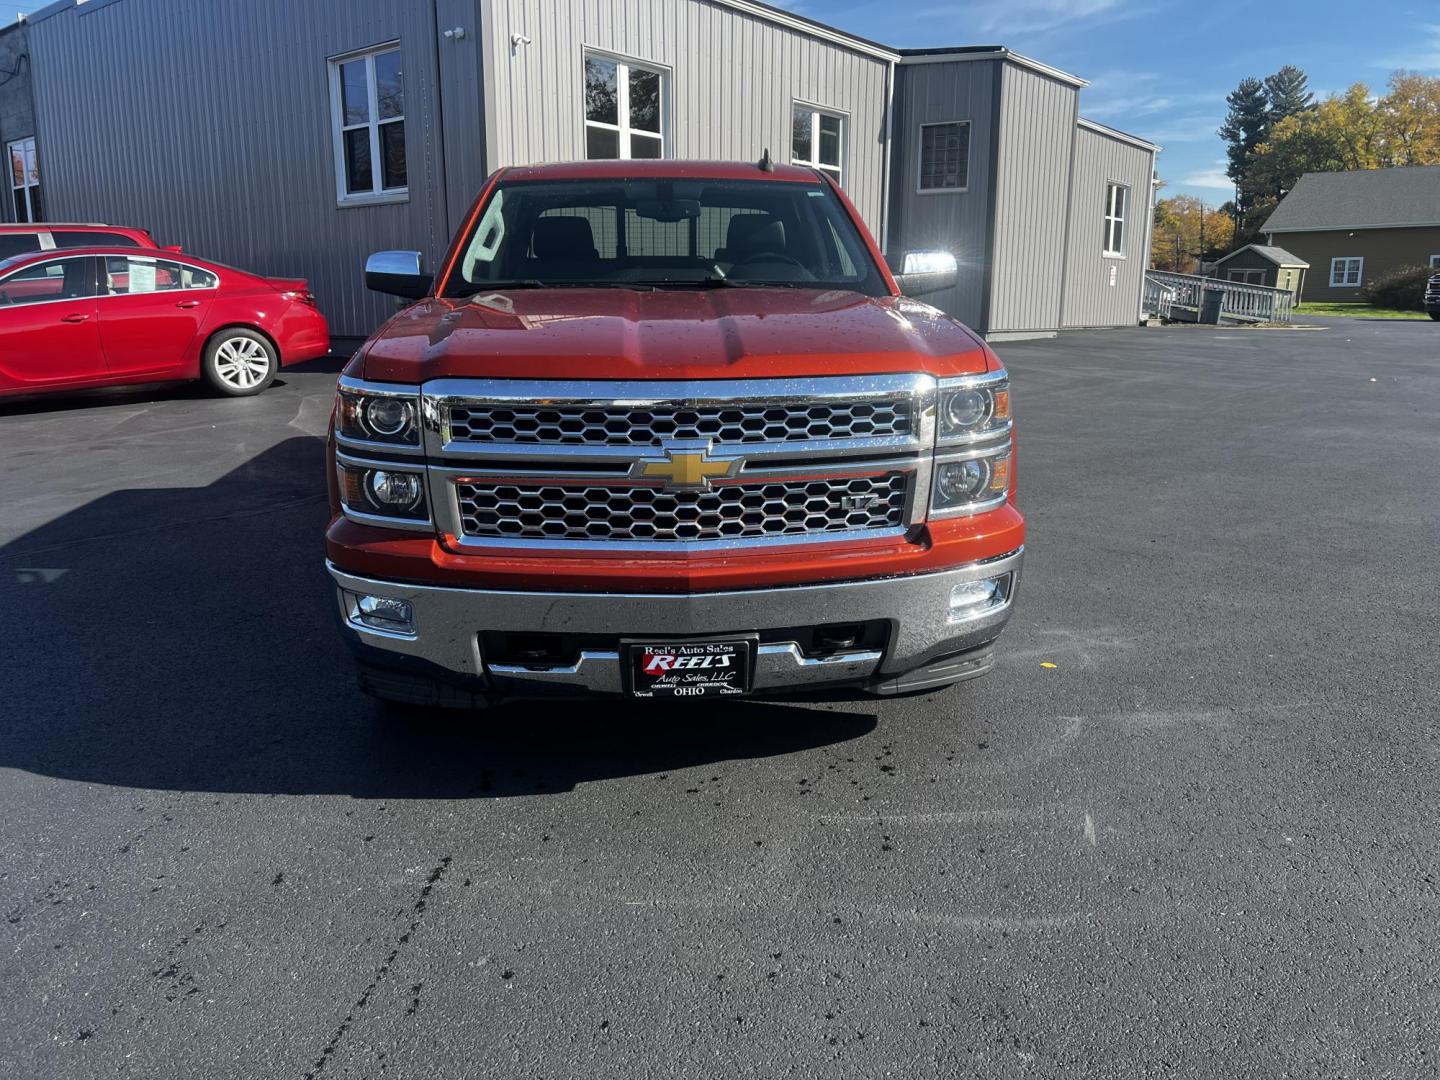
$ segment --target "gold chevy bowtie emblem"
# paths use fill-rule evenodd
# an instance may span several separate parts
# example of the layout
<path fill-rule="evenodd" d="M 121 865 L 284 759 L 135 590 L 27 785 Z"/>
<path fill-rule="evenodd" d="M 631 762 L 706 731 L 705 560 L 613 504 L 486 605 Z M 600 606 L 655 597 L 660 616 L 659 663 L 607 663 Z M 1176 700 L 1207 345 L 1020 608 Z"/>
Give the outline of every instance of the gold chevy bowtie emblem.
<path fill-rule="evenodd" d="M 668 481 L 668 486 L 691 488 L 708 486 L 711 478 L 725 476 L 730 473 L 735 464 L 733 460 L 710 460 L 704 452 L 683 452 L 667 451 L 669 460 L 665 462 L 648 462 L 644 464 L 642 475 L 647 478 L 662 478 Z"/>

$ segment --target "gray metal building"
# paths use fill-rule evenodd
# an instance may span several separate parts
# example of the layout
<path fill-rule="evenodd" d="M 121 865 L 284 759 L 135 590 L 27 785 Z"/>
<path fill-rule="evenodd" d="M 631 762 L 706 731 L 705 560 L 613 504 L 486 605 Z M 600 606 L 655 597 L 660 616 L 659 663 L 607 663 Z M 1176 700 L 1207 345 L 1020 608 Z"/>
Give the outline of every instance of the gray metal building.
<path fill-rule="evenodd" d="M 488 172 L 500 166 L 592 156 L 757 159 L 767 146 L 777 159 L 816 165 L 837 178 L 890 255 L 937 246 L 957 253 L 963 280 L 933 301 L 991 337 L 1046 334 L 1068 327 L 1136 324 L 1149 242 L 1155 145 L 1079 119 L 1080 79 L 996 46 L 917 51 L 895 50 L 750 0 L 228 0 L 61 0 L 30 17 L 28 31 L 38 151 L 48 216 L 147 226 L 162 241 L 266 273 L 309 278 L 337 335 L 365 335 L 387 314 L 391 302 L 363 290 L 360 267 L 370 250 L 420 247 L 436 262 Z"/>

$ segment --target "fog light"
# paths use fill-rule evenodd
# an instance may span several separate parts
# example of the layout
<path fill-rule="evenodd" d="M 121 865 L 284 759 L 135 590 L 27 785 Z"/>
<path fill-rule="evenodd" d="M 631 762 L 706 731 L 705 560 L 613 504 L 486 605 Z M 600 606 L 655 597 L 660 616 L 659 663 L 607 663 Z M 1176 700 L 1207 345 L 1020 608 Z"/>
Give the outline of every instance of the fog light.
<path fill-rule="evenodd" d="M 380 507 L 411 509 L 419 502 L 422 491 L 421 479 L 417 474 L 382 470 L 375 470 L 369 474 L 368 486 L 371 497 L 375 504 Z"/>
<path fill-rule="evenodd" d="M 352 620 L 370 628 L 397 633 L 413 634 L 415 630 L 413 607 L 409 601 L 366 594 L 346 593 Z"/>
<path fill-rule="evenodd" d="M 952 624 L 967 621 L 1004 606 L 1008 602 L 1008 598 L 1011 575 L 1006 574 L 997 577 L 961 583 L 954 586 L 950 594 L 948 622 Z"/>

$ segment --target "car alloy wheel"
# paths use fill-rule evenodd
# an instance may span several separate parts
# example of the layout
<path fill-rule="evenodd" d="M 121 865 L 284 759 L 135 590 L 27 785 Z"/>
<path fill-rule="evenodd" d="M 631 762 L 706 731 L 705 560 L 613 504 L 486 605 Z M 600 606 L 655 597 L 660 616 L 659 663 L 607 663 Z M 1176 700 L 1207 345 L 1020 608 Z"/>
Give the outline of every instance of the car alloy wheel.
<path fill-rule="evenodd" d="M 252 389 L 264 381 L 270 372 L 270 358 L 261 343 L 249 337 L 237 336 L 222 342 L 216 351 L 214 366 L 218 378 L 228 386 L 240 392 Z"/>

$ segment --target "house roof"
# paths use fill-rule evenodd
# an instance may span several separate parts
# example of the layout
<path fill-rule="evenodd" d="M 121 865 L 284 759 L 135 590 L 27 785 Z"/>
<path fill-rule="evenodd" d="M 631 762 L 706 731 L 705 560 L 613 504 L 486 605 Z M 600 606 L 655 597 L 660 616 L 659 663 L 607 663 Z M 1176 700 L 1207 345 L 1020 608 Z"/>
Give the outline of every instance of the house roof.
<path fill-rule="evenodd" d="M 1266 233 L 1428 226 L 1440 226 L 1440 165 L 1339 172 L 1306 173 L 1282 200 L 1260 231 Z"/>
<path fill-rule="evenodd" d="M 1249 244 L 1224 256 L 1216 262 L 1216 266 L 1229 260 L 1246 251 L 1253 251 L 1265 259 L 1280 267 L 1303 267 L 1307 268 L 1311 265 L 1304 260 L 1277 246 L 1254 244 Z"/>

